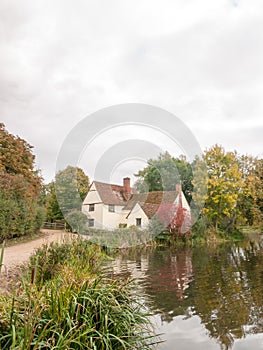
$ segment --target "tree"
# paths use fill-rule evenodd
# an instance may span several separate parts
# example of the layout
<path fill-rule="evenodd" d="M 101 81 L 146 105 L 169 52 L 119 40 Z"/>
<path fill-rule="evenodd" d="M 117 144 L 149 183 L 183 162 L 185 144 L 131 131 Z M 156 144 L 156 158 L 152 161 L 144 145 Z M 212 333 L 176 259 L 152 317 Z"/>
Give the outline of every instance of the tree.
<path fill-rule="evenodd" d="M 80 211 L 78 210 L 73 210 L 65 216 L 65 219 L 68 223 L 71 228 L 72 231 L 80 234 L 84 233 L 86 228 L 87 222 L 87 216 Z"/>
<path fill-rule="evenodd" d="M 257 206 L 260 211 L 260 222 L 262 226 L 263 216 L 263 159 L 258 159 L 256 160 L 255 169 L 255 175 L 256 179 L 255 184 L 255 194 L 256 192 L 255 198 Z"/>
<path fill-rule="evenodd" d="M 138 177 L 137 183 L 136 181 L 135 186 L 139 192 L 152 191 L 175 191 L 175 185 L 181 182 L 182 184 L 182 188 L 189 203 L 191 200 L 191 193 L 193 188 L 192 183 L 192 177 L 193 177 L 191 165 L 183 155 L 178 158 L 174 158 L 167 152 L 164 153 L 159 155 L 158 159 L 151 159 L 147 161 L 148 165 L 142 170 L 141 170 L 136 174 L 134 175 Z"/>
<path fill-rule="evenodd" d="M 53 180 L 50 184 L 46 185 L 46 204 L 47 215 L 46 217 L 48 222 L 58 221 L 63 220 L 63 215 L 59 206 L 56 196 L 55 186 L 55 182 Z"/>
<path fill-rule="evenodd" d="M 240 170 L 236 153 L 232 152 L 226 152 L 222 146 L 216 145 L 204 152 L 204 158 L 207 168 L 208 180 L 207 187 L 208 191 L 205 197 L 205 206 L 202 211 L 206 216 L 210 225 L 214 226 L 215 230 L 222 229 L 228 229 L 234 225 L 236 221 L 236 216 L 238 212 L 237 204 L 238 198 L 242 190 L 242 174 Z"/>
<path fill-rule="evenodd" d="M 166 203 L 159 206 L 156 217 L 161 222 L 173 238 L 181 237 L 184 236 L 189 235 L 191 224 L 191 218 L 187 214 L 187 210 L 180 205 L 176 206 L 175 204 L 170 203 Z"/>
<path fill-rule="evenodd" d="M 12 175 L 22 175 L 32 187 L 32 191 L 35 191 L 38 195 L 42 184 L 42 180 L 39 174 L 35 169 L 35 157 L 32 152 L 33 147 L 28 143 L 24 140 L 17 136 L 13 135 L 6 130 L 4 124 L 0 122 L 0 173 L 6 173 Z"/>
<path fill-rule="evenodd" d="M 261 209 L 263 197 L 262 168 L 260 171 L 260 160 L 251 156 L 247 156 L 241 155 L 238 159 L 241 172 L 242 173 L 243 191 L 240 193 L 238 201 L 238 208 L 240 213 L 239 220 L 241 224 L 258 225 L 262 224 L 262 209 Z"/>
<path fill-rule="evenodd" d="M 32 147 L 24 140 L 9 133 L 5 128 L 4 124 L 0 123 L 0 204 L 1 208 L 0 217 L 0 240 L 7 238 L 26 234 L 34 231 L 40 228 L 44 214 L 39 202 L 42 180 L 38 172 L 34 168 L 34 161 L 35 157 L 32 153 Z"/>
<path fill-rule="evenodd" d="M 192 215 L 197 219 L 203 208 L 204 207 L 207 194 L 208 184 L 208 178 L 207 167 L 205 162 L 203 158 L 198 157 L 197 156 L 193 163 L 193 178 L 192 182 L 193 188 L 192 196 L 193 200 L 193 204 Z"/>
<path fill-rule="evenodd" d="M 82 169 L 75 167 L 69 166 L 63 170 L 58 172 L 55 178 L 55 182 L 51 182 L 47 187 L 47 196 L 46 203 L 47 213 L 47 217 L 49 221 L 62 220 L 64 216 L 74 210 L 81 210 L 82 202 L 86 195 L 88 191 L 89 187 L 89 179 Z"/>

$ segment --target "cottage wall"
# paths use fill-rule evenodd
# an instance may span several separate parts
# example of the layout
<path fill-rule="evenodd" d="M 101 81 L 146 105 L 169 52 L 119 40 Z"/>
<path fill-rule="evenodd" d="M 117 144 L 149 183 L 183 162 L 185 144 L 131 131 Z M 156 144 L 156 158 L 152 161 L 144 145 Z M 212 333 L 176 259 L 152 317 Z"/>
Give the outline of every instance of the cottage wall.
<path fill-rule="evenodd" d="M 114 212 L 110 212 L 109 209 L 109 205 L 103 204 L 103 224 L 104 228 L 109 229 L 111 229 L 118 228 L 120 223 L 126 223 L 127 221 L 125 218 L 125 216 L 122 210 L 124 206 L 119 206 L 115 205 L 114 208 Z"/>
<path fill-rule="evenodd" d="M 148 225 L 149 221 L 148 217 L 146 215 L 139 204 L 137 203 L 131 211 L 127 219 L 127 223 L 128 227 L 131 226 L 136 226 L 136 219 L 139 218 L 137 219 L 141 218 L 141 227 L 144 228 Z"/>
<path fill-rule="evenodd" d="M 84 200 L 82 207 L 82 212 L 87 215 L 88 219 L 94 219 L 94 227 L 97 228 L 102 228 L 103 226 L 103 204 L 94 184 L 92 184 L 88 193 L 85 199 Z M 94 204 L 94 211 L 89 211 L 89 206 L 90 204 Z"/>

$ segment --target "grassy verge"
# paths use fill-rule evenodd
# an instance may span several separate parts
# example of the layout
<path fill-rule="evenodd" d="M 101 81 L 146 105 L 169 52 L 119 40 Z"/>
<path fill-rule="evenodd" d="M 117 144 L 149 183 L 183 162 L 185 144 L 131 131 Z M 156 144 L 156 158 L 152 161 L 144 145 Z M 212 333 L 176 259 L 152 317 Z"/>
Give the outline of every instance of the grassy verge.
<path fill-rule="evenodd" d="M 138 301 L 138 297 L 134 294 L 134 287 L 131 281 L 110 280 L 101 272 L 105 257 L 98 247 L 90 244 L 87 240 L 77 239 L 67 243 L 46 245 L 36 251 L 32 257 L 19 287 L 10 294 L 0 296 L 0 349 L 90 349 L 94 350 L 105 349 L 111 350 L 138 349 L 150 349 L 153 341 L 151 330 L 146 311 Z"/>
<path fill-rule="evenodd" d="M 45 234 L 43 232 L 39 231 L 39 232 L 28 234 L 21 236 L 13 238 L 7 239 L 5 241 L 5 246 L 10 247 L 8 246 L 13 246 L 20 243 L 24 243 L 29 242 L 34 240 L 45 236 Z"/>

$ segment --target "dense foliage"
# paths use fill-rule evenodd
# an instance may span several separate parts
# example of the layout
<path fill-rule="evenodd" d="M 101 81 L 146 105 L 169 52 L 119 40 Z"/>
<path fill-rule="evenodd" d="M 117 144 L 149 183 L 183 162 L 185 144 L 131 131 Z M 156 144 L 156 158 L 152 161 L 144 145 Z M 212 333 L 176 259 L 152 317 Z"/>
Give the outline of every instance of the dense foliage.
<path fill-rule="evenodd" d="M 160 221 L 164 226 L 166 230 L 171 236 L 174 239 L 180 238 L 187 235 L 188 237 L 191 225 L 191 220 L 189 216 L 186 209 L 181 206 L 176 206 L 175 204 L 167 203 L 161 205 L 158 210 L 156 214 L 156 219 Z"/>
<path fill-rule="evenodd" d="M 183 190 L 188 201 L 191 202 L 191 196 L 193 188 L 192 181 L 193 176 L 192 171 L 191 165 L 183 155 L 178 158 L 173 157 L 167 152 L 159 155 L 158 159 L 152 159 L 148 160 L 148 166 L 141 170 L 135 175 L 138 179 L 135 186 L 139 192 L 164 191 L 175 191 L 175 186 L 181 182 Z"/>
<path fill-rule="evenodd" d="M 76 218 L 82 218 L 83 223 L 83 219 L 81 215 L 81 204 L 87 193 L 89 188 L 89 179 L 82 169 L 75 167 L 69 166 L 65 169 L 60 171 L 56 174 L 55 181 L 53 181 L 48 185 L 46 187 L 46 200 L 47 220 L 51 222 L 58 220 L 62 220 L 67 217 L 69 223 L 74 230 L 76 226 Z"/>
<path fill-rule="evenodd" d="M 226 152 L 222 146 L 215 145 L 204 152 L 202 158 L 196 158 L 192 163 L 188 162 L 184 157 L 174 158 L 166 152 L 162 154 L 156 159 L 150 159 L 147 166 L 135 175 L 139 177 L 136 185 L 138 191 L 174 190 L 176 183 L 182 182 L 182 188 L 189 203 L 193 198 L 192 207 L 192 215 L 195 222 L 198 216 L 201 215 L 194 227 L 194 235 L 202 234 L 203 232 L 212 229 L 213 233 L 220 232 L 236 232 L 237 227 L 244 225 L 249 225 L 258 227 L 262 227 L 263 223 L 263 160 L 248 156 L 239 155 L 235 152 Z M 170 215 L 166 207 L 161 214 L 161 222 L 167 221 L 166 215 Z M 157 219 L 149 226 L 155 228 L 161 226 Z M 167 225 L 166 230 L 171 231 L 171 225 Z M 170 219 L 169 222 L 174 221 Z"/>
<path fill-rule="evenodd" d="M 226 152 L 222 146 L 216 145 L 204 152 L 202 159 L 196 160 L 196 164 L 193 183 L 196 190 L 193 194 L 193 198 L 197 205 L 200 201 L 204 201 L 204 206 L 201 211 L 201 219 L 205 224 L 205 228 L 209 227 L 213 227 L 216 231 L 220 230 L 225 231 L 235 231 L 236 227 L 242 225 L 248 225 L 262 227 L 263 219 L 262 203 L 263 199 L 262 165 L 262 161 L 256 158 L 245 156 L 240 156 L 235 152 Z M 198 190 L 207 187 L 205 195 L 203 191 Z"/>
<path fill-rule="evenodd" d="M 102 260 L 102 255 L 98 247 L 92 246 L 85 240 L 78 239 L 61 245 L 55 244 L 50 247 L 46 246 L 38 250 L 31 260 L 31 264 L 28 271 L 29 279 L 25 279 L 19 291 L 15 291 L 14 295 L 0 297 L 0 349 L 94 349 L 122 350 L 127 349 L 150 349 L 150 344 L 153 340 L 149 332 L 149 321 L 145 309 L 139 302 L 131 282 L 107 279 L 105 275 L 98 275 L 98 265 Z"/>
<path fill-rule="evenodd" d="M 0 124 L 0 214 L 0 241 L 11 237 L 18 236 L 33 232 L 40 228 L 44 215 L 44 209 L 40 207 L 41 178 L 38 173 L 34 168 L 34 156 L 32 152 L 32 147 L 24 140 L 9 133 L 5 128 L 4 124 Z"/>

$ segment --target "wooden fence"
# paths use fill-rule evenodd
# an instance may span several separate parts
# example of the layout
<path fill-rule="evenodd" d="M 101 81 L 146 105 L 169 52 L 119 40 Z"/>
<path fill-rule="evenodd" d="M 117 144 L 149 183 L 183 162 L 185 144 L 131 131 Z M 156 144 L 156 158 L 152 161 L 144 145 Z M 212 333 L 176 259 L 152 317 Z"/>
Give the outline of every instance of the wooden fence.
<path fill-rule="evenodd" d="M 48 222 L 44 222 L 42 226 L 43 229 L 47 229 L 60 230 L 66 230 L 66 223 L 62 222 L 52 222 L 54 223 Z"/>

